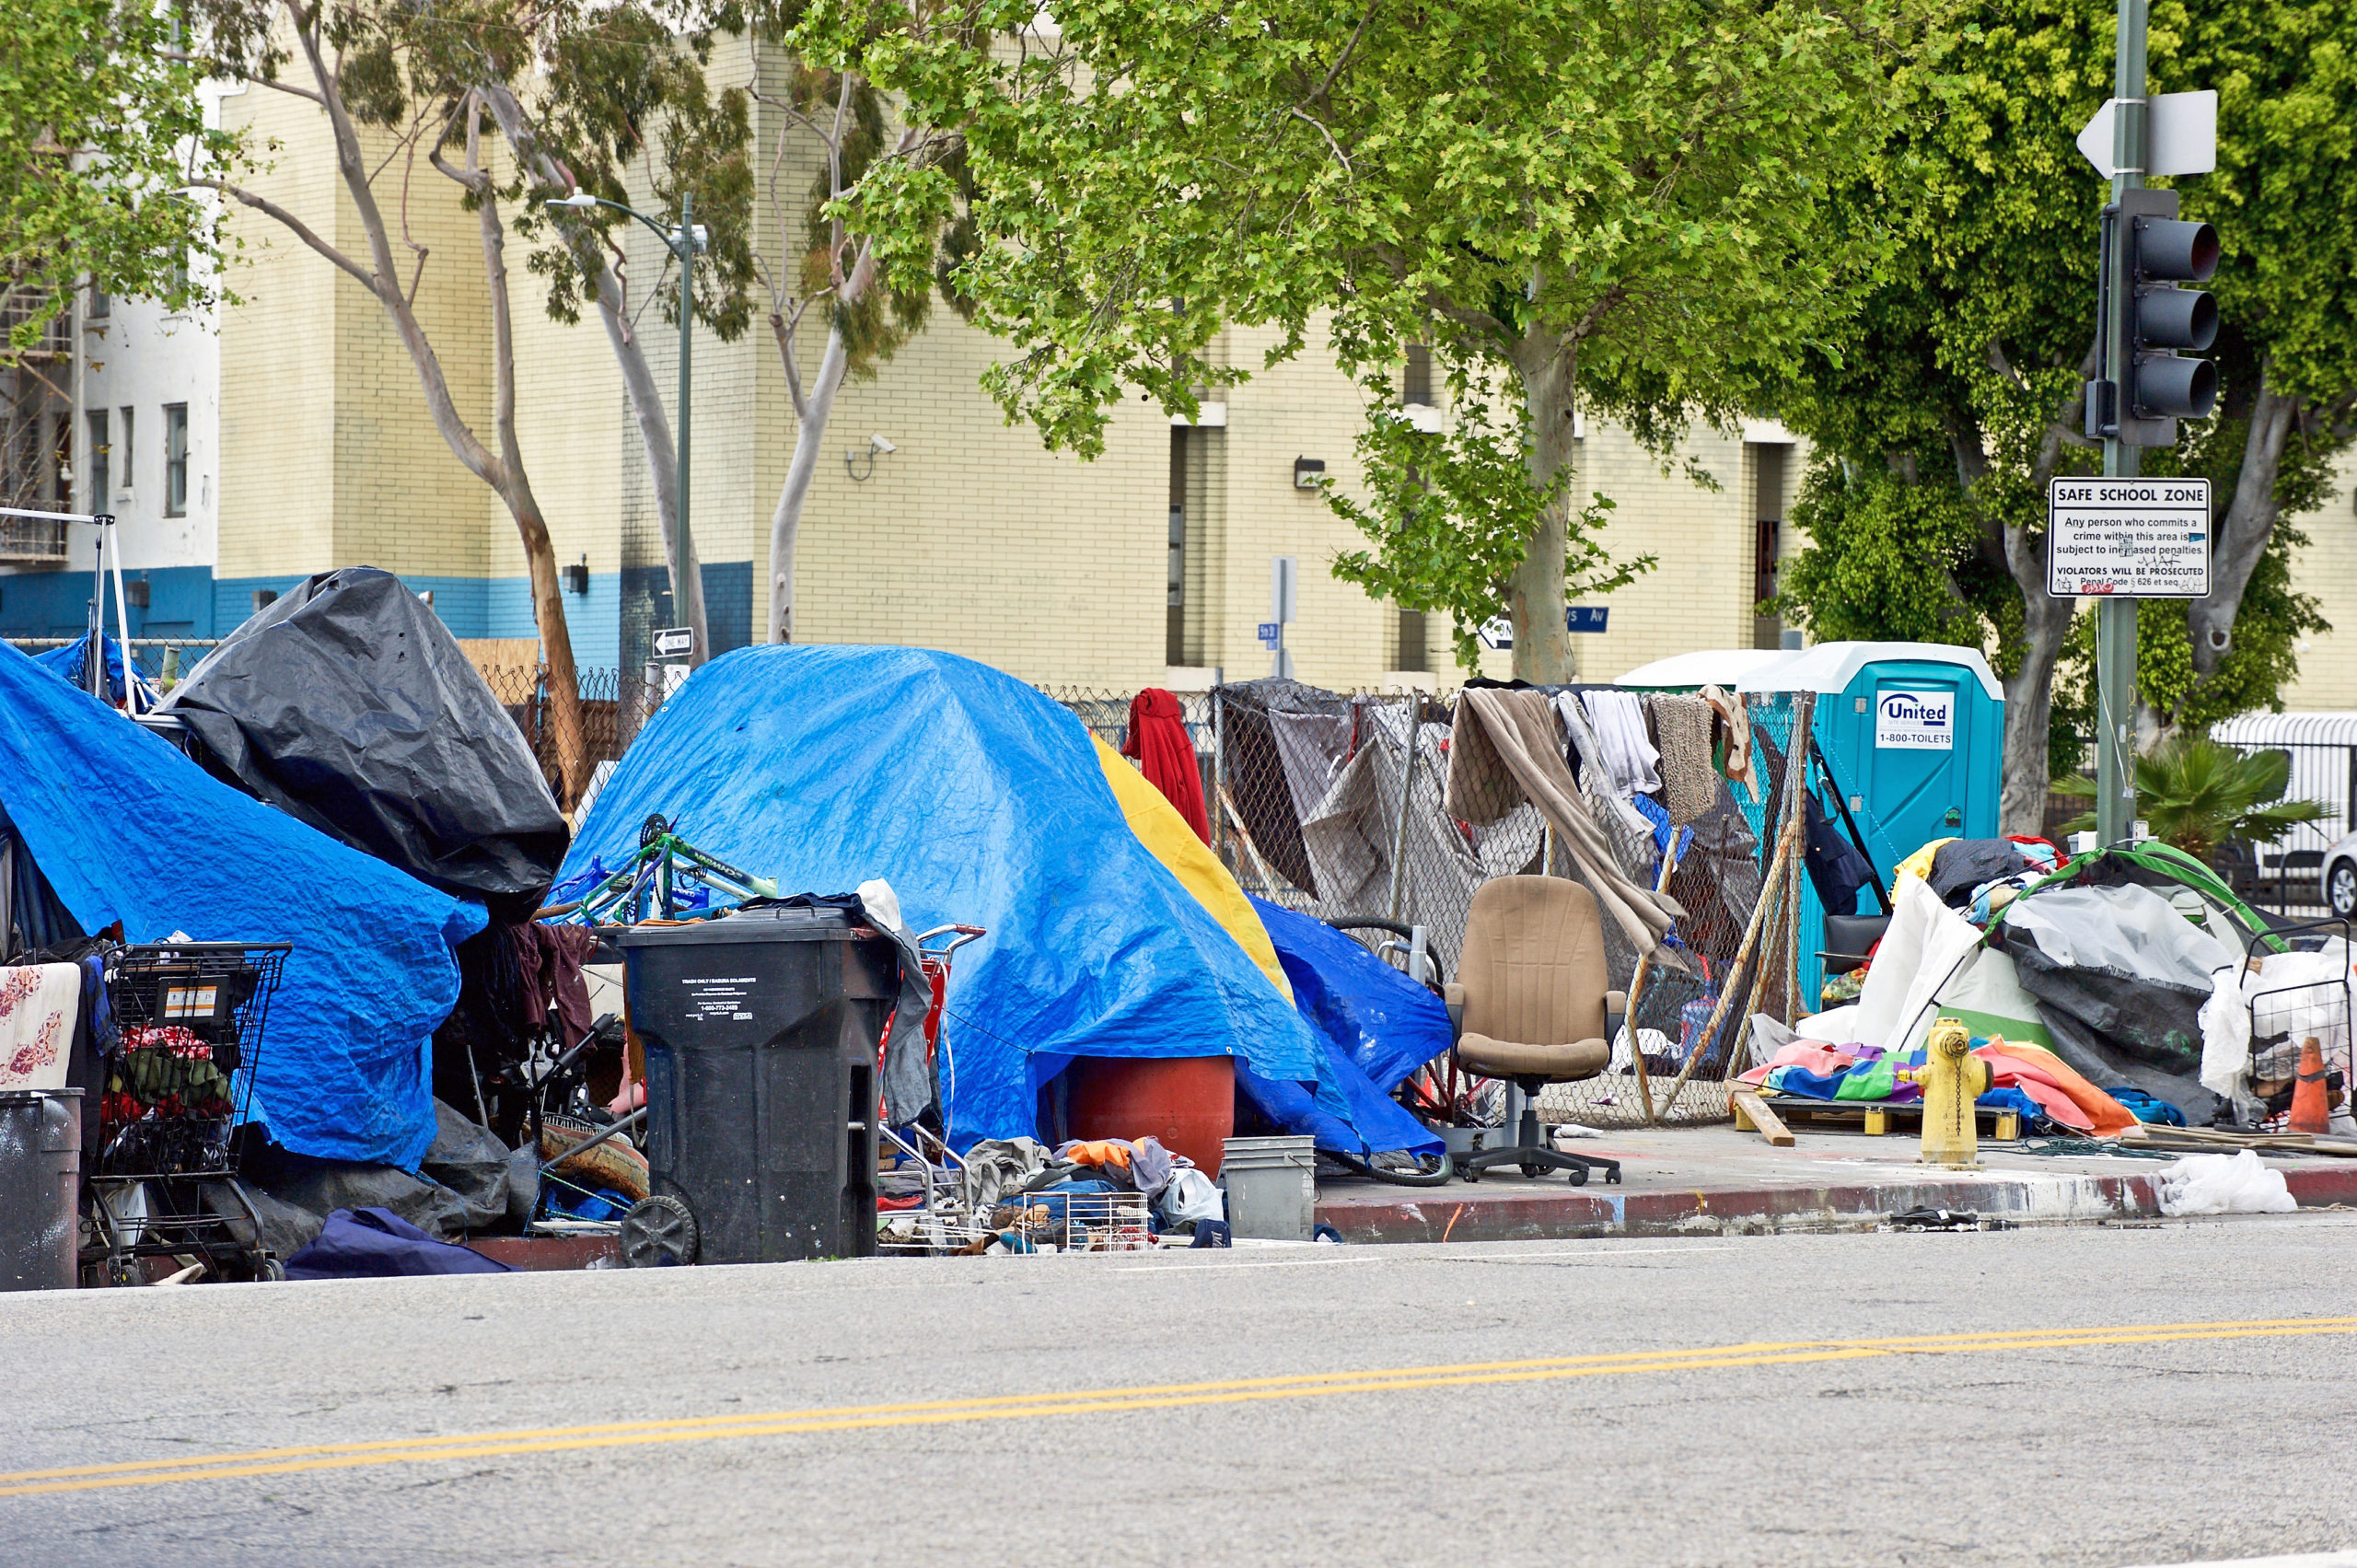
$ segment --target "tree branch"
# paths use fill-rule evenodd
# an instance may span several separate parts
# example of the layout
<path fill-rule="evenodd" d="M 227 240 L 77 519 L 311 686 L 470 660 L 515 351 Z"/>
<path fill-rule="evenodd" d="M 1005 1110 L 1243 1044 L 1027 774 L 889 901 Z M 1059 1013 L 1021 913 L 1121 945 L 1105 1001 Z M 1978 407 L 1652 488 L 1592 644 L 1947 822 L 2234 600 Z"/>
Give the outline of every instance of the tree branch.
<path fill-rule="evenodd" d="M 314 232 L 301 219 L 279 204 L 229 182 L 218 180 L 200 180 L 192 183 L 196 188 L 213 189 L 279 222 L 309 248 L 347 273 L 375 294 L 378 292 L 378 278 Z"/>
<path fill-rule="evenodd" d="M 1355 172 L 1350 161 L 1332 134 L 1324 124 L 1296 106 L 1289 110 L 1290 117 L 1312 125 L 1325 140 L 1336 159 L 1347 172 L 1355 180 Z"/>

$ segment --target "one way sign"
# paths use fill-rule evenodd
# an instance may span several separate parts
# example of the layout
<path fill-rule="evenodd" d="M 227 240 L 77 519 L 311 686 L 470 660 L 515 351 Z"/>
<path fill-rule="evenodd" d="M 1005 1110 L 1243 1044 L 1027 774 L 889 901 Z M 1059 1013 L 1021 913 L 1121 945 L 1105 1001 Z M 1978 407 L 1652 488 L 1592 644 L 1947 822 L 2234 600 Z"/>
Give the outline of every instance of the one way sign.
<path fill-rule="evenodd" d="M 691 628 L 679 627 L 656 630 L 653 635 L 653 654 L 657 658 L 689 658 L 694 653 L 694 635 Z"/>

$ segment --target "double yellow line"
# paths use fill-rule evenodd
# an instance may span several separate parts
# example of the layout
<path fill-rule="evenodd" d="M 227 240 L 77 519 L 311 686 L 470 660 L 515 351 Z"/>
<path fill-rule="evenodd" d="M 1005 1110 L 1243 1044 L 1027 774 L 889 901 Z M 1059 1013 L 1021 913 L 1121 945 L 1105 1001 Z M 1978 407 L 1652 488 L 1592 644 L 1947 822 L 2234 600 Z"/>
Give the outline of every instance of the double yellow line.
<path fill-rule="evenodd" d="M 1862 1360 L 1901 1355 L 1950 1354 L 2357 1333 L 2357 1317 L 2293 1318 L 1988 1331 L 1859 1340 L 1746 1343 L 1683 1351 L 1646 1352 L 1327 1373 L 891 1404 L 827 1408 L 363 1442 L 0 1473 L 0 1496 L 145 1486 L 389 1465 L 826 1432 L 1015 1420 L 1640 1374 L 1690 1372 Z"/>

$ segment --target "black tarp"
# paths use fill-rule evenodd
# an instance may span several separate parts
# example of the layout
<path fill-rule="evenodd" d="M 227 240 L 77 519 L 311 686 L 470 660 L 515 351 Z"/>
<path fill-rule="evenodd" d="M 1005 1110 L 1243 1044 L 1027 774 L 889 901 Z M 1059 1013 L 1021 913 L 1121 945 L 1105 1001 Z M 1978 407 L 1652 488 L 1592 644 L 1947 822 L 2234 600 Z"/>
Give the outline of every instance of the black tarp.
<path fill-rule="evenodd" d="M 313 576 L 243 623 L 178 685 L 158 710 L 179 717 L 195 739 L 192 753 L 215 776 L 447 893 L 483 900 L 500 918 L 525 919 L 538 907 L 570 842 L 566 825 L 519 730 L 434 611 L 393 575 L 370 566 Z"/>

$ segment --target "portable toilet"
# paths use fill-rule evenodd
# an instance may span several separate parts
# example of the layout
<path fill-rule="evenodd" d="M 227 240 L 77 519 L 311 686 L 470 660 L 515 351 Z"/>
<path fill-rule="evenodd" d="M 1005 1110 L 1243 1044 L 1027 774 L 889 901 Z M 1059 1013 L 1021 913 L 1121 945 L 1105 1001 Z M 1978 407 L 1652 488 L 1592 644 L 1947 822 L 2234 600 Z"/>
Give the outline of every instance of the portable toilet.
<path fill-rule="evenodd" d="M 1898 862 L 1936 838 L 1997 836 L 2002 782 L 2003 713 L 2003 691 L 1979 649 L 1939 644 L 1840 642 L 1771 655 L 1745 649 L 1685 655 L 1642 668 L 1620 678 L 1621 686 L 1682 690 L 1714 680 L 1739 692 L 1816 692 L 1813 733 L 1825 767 L 1816 780 L 1819 802 L 1836 830 L 1845 830 L 1840 807 L 1846 803 L 1879 883 L 1887 890 Z M 1824 914 L 1813 884 L 1803 877 L 1798 967 L 1802 998 L 1813 1004 L 1821 987 Z M 1868 889 L 1844 914 L 1879 912 L 1875 893 Z"/>

